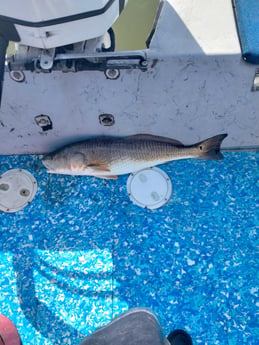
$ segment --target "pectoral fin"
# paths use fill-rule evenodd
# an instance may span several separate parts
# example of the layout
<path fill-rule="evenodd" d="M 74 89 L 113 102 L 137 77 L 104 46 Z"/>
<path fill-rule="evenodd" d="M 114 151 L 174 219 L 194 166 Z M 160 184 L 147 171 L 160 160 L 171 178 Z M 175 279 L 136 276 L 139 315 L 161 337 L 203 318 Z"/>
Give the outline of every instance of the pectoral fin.
<path fill-rule="evenodd" d="M 87 168 L 92 170 L 93 174 L 95 172 L 98 174 L 102 172 L 110 172 L 110 170 L 107 165 L 99 163 L 92 163 L 87 165 Z"/>

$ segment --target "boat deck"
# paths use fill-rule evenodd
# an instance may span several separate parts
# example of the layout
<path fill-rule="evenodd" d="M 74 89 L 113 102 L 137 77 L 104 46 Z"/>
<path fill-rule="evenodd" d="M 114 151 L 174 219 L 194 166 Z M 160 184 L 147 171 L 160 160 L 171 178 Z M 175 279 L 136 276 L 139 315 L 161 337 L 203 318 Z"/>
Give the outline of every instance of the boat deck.
<path fill-rule="evenodd" d="M 38 181 L 38 191 L 32 203 L 19 212 L 10 214 L 0 212 L 0 312 L 10 318 L 16 324 L 24 345 L 78 344 L 83 338 L 121 313 L 133 307 L 147 307 L 157 315 L 165 334 L 176 328 L 186 329 L 192 336 L 195 344 L 219 345 L 242 344 L 256 345 L 258 340 L 258 329 L 256 325 L 256 313 L 258 309 L 258 258 L 256 254 L 257 229 L 259 224 L 258 213 L 258 152 L 225 152 L 223 162 L 186 160 L 173 162 L 161 167 L 171 177 L 174 189 L 171 201 L 163 208 L 153 211 L 136 207 L 129 199 L 126 188 L 127 175 L 115 181 L 102 180 L 90 177 L 76 177 L 46 174 L 38 156 L 0 156 L 1 174 L 10 169 L 21 168 L 30 171 Z"/>

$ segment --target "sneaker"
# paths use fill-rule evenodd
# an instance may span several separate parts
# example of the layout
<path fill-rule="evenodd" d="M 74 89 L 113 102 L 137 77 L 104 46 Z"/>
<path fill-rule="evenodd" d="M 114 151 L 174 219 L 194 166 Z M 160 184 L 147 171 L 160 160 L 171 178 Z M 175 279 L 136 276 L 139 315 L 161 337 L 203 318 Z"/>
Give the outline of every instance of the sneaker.
<path fill-rule="evenodd" d="M 167 338 L 171 345 L 193 345 L 192 339 L 191 338 L 189 334 L 182 330 L 177 329 L 179 330 L 175 330 L 169 334 Z"/>

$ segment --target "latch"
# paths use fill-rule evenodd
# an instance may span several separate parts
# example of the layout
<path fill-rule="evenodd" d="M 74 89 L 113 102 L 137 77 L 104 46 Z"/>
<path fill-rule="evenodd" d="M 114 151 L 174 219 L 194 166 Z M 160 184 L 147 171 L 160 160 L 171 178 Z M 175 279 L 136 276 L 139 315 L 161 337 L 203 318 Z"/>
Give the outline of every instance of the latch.
<path fill-rule="evenodd" d="M 252 89 L 250 90 L 255 91 L 259 91 L 259 69 L 257 69 L 255 73 L 254 79 L 253 82 Z"/>
<path fill-rule="evenodd" d="M 50 70 L 53 66 L 54 59 L 55 55 L 55 48 L 50 48 L 52 49 L 43 50 L 40 57 L 40 67 L 44 70 Z"/>

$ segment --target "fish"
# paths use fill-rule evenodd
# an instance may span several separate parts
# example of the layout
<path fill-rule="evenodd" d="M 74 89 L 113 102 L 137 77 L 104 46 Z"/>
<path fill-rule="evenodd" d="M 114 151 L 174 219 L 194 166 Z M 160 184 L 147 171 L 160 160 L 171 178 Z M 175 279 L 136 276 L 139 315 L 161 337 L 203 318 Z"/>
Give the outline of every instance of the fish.
<path fill-rule="evenodd" d="M 125 137 L 99 137 L 89 138 L 83 141 L 73 143 L 65 146 L 43 157 L 42 161 L 49 173 L 73 175 L 86 175 L 109 179 L 117 179 L 118 175 L 129 174 L 143 169 L 170 162 L 176 160 L 194 158 L 198 159 L 221 160 L 223 156 L 220 151 L 221 143 L 228 134 L 220 134 L 192 145 L 184 145 L 179 141 L 174 139 L 147 134 L 138 134 Z"/>

